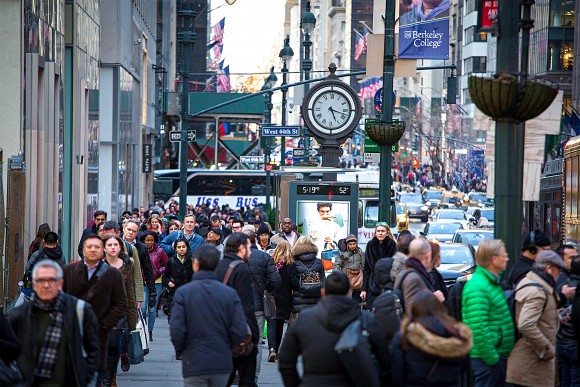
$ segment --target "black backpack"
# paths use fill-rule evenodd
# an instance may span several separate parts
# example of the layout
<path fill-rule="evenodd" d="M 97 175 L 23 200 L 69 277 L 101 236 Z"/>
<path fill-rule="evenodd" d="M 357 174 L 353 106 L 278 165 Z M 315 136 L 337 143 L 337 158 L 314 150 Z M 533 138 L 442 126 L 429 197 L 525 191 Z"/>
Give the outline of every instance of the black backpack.
<path fill-rule="evenodd" d="M 517 285 L 514 285 L 514 288 L 509 289 L 504 292 L 507 302 L 509 310 L 511 315 L 514 328 L 514 336 L 515 338 L 514 343 L 518 341 L 521 337 L 518 331 L 517 325 L 516 314 L 516 299 L 515 299 L 517 291 L 518 291 L 526 287 L 532 286 L 541 288 L 544 293 L 546 297 L 542 311 L 546 308 L 548 300 L 548 295 L 540 283 L 528 283 L 516 289 Z"/>
<path fill-rule="evenodd" d="M 398 331 L 400 328 L 403 311 L 401 300 L 397 292 L 392 290 L 387 290 L 387 291 L 378 296 L 374 301 L 372 307 L 372 311 L 375 316 L 378 326 L 386 331 L 389 343 Z"/>
<path fill-rule="evenodd" d="M 449 296 L 447 306 L 449 315 L 453 317 L 456 321 L 462 321 L 462 293 L 467 280 L 463 280 L 461 281 L 456 281 L 454 285 L 452 285 L 449 291 Z"/>

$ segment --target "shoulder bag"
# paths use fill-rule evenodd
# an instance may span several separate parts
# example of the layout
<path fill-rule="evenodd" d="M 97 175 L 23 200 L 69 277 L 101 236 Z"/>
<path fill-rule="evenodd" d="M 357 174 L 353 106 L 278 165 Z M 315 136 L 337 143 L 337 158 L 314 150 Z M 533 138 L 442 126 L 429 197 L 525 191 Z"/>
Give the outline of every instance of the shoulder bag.
<path fill-rule="evenodd" d="M 349 324 L 343 331 L 334 348 L 339 358 L 342 365 L 354 386 L 361 387 L 378 387 L 380 384 L 378 363 L 372 351 L 372 347 L 369 339 L 368 324 L 368 311 L 361 311 L 360 317 Z"/>
<path fill-rule="evenodd" d="M 328 243 L 325 243 L 324 248 L 325 249 L 321 252 L 321 256 L 323 265 L 325 271 L 332 270 L 333 268 L 333 263 L 340 251 L 337 248 L 333 249 L 326 249 Z"/>
<path fill-rule="evenodd" d="M 276 318 L 276 305 L 274 297 L 272 293 L 265 288 L 262 292 L 259 286 L 253 275 L 250 273 L 251 279 L 258 292 L 262 293 L 263 309 L 265 319 Z"/>

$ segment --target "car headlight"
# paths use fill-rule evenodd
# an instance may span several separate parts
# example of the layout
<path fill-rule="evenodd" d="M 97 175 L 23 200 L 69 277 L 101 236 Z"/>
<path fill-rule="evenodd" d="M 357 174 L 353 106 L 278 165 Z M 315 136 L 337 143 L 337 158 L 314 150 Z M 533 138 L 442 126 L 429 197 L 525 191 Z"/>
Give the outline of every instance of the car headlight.
<path fill-rule="evenodd" d="M 429 201 L 427 202 L 426 203 L 427 206 L 431 206 L 431 202 Z"/>
<path fill-rule="evenodd" d="M 427 206 L 421 206 L 421 208 L 420 206 L 421 210 L 425 211 L 429 209 L 428 208 Z"/>

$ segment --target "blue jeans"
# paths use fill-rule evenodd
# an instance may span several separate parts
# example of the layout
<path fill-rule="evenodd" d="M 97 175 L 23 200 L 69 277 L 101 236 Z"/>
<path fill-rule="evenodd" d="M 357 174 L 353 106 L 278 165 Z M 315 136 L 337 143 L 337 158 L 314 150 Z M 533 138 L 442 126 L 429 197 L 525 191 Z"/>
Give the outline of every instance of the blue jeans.
<path fill-rule="evenodd" d="M 557 345 L 557 360 L 559 369 L 560 381 L 560 387 L 580 387 L 580 366 L 578 363 L 578 350 L 577 346 L 566 346 L 559 343 Z"/>
<path fill-rule="evenodd" d="M 144 286 L 144 301 L 141 306 L 141 310 L 144 317 L 147 321 L 148 329 L 149 332 L 152 332 L 155 324 L 156 316 L 156 309 L 159 298 L 163 289 L 163 284 L 155 284 L 156 293 L 156 297 L 155 306 L 151 308 L 148 308 L 148 302 L 149 290 L 147 286 Z"/>
<path fill-rule="evenodd" d="M 470 363 L 474 378 L 474 382 L 473 387 L 490 387 L 503 386 L 505 383 L 507 368 L 507 359 L 502 358 L 494 365 L 489 365 L 482 360 L 483 359 L 471 358 Z"/>

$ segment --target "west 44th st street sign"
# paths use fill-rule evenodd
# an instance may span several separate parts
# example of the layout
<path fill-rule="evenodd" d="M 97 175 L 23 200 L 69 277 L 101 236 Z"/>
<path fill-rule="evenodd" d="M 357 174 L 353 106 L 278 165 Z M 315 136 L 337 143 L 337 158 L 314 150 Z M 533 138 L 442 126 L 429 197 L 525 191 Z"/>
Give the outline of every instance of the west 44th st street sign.
<path fill-rule="evenodd" d="M 169 135 L 170 142 L 177 142 L 181 141 L 181 131 L 171 131 L 170 130 Z M 196 137 L 196 131 L 194 130 L 188 130 L 187 137 L 188 142 L 190 142 L 195 141 Z"/>

